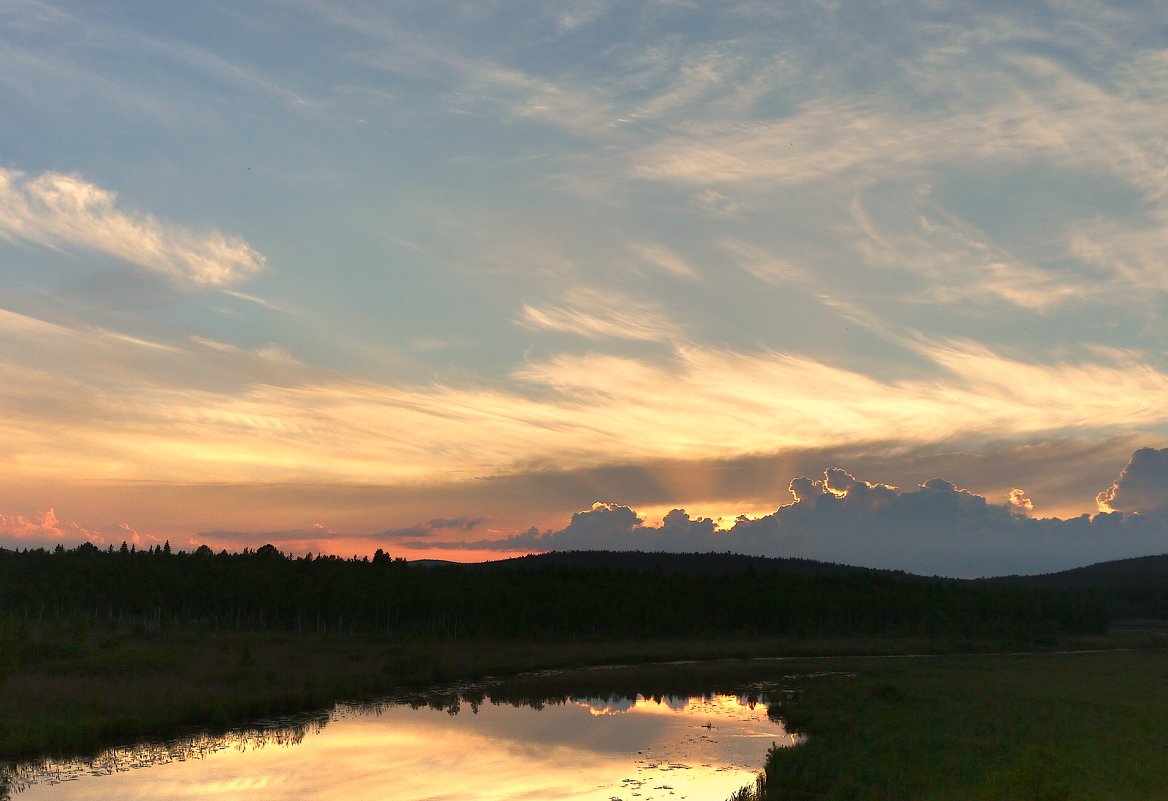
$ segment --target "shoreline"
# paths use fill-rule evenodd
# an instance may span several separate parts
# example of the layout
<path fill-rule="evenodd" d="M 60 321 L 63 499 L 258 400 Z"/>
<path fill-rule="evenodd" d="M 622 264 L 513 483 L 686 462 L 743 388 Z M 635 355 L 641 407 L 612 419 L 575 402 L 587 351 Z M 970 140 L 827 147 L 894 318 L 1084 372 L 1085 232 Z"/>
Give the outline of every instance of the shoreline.
<path fill-rule="evenodd" d="M 1073 638 L 1051 647 L 1019 649 L 1020 643 L 926 641 L 915 639 L 849 638 L 806 640 L 756 638 L 715 640 L 697 639 L 635 642 L 551 643 L 488 641 L 406 642 L 368 637 L 240 633 L 209 635 L 180 633 L 150 637 L 93 637 L 66 650 L 46 648 L 43 656 L 6 674 L 0 685 L 0 715 L 7 723 L 0 735 L 0 763 L 45 756 L 79 756 L 112 744 L 243 724 L 259 718 L 309 712 L 343 701 L 366 701 L 398 692 L 490 677 L 512 679 L 531 673 L 589 668 L 684 665 L 718 660 L 797 661 L 892 659 L 918 659 L 924 657 L 1050 654 L 1059 650 L 1137 648 L 1148 640 L 1113 636 Z"/>

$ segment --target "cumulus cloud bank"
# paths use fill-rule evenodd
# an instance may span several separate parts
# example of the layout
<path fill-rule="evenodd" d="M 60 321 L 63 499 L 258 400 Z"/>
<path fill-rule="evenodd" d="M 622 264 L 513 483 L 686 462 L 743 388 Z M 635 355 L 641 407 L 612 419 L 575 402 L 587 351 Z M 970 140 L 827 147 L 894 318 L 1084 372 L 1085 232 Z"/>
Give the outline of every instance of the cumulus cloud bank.
<path fill-rule="evenodd" d="M 1100 493 L 1101 512 L 1093 517 L 1034 519 L 1028 515 L 1034 506 L 1023 490 L 1015 488 L 998 504 L 937 477 L 910 489 L 861 480 L 838 466 L 825 470 L 822 478 L 798 477 L 789 483 L 792 502 L 758 518 L 739 517 L 729 529 L 721 529 L 709 518 L 691 518 L 684 510 L 672 509 L 658 525 L 648 525 L 632 508 L 614 503 L 597 503 L 589 510 L 576 513 L 564 529 L 541 531 L 534 529 L 501 540 L 458 543 L 458 547 L 535 551 L 596 549 L 662 551 L 724 551 L 780 557 L 797 557 L 929 574 L 972 576 L 1049 572 L 1105 560 L 1168 552 L 1168 449 L 1137 451 L 1110 490 Z"/>
<path fill-rule="evenodd" d="M 152 537 L 144 537 L 127 524 L 122 523 L 99 528 L 88 528 L 75 521 L 59 520 L 54 508 L 30 516 L 0 514 L 0 547 L 23 548 L 50 548 L 59 544 L 70 548 L 87 542 L 97 545 L 119 545 L 123 542 L 140 545 L 146 542 L 155 543 L 156 539 Z"/>
<path fill-rule="evenodd" d="M 1129 463 L 1109 488 L 1101 492 L 1096 499 L 1101 512 L 1130 512 L 1161 513 L 1168 517 L 1168 449 L 1142 448 L 1134 453 Z"/>
<path fill-rule="evenodd" d="M 1033 505 L 1025 490 L 1016 487 L 994 501 L 937 477 L 907 489 L 884 483 L 866 481 L 839 467 L 827 468 L 820 477 L 799 476 L 789 482 L 790 501 L 764 516 L 740 516 L 727 528 L 706 517 L 692 517 L 682 509 L 672 509 L 657 523 L 649 523 L 630 506 L 604 501 L 574 514 L 566 527 L 469 540 L 485 520 L 466 516 L 430 519 L 408 527 L 363 534 L 341 534 L 317 523 L 312 530 L 252 532 L 204 531 L 190 541 L 233 549 L 245 544 L 274 543 L 284 551 L 337 553 L 340 545 L 359 553 L 376 543 L 395 542 L 395 550 L 437 549 L 504 553 L 585 550 L 630 550 L 676 552 L 731 552 L 776 557 L 795 557 L 934 575 L 969 577 L 1050 572 L 1102 561 L 1168 552 L 1168 448 L 1137 450 L 1111 487 L 1099 493 L 1100 513 L 1067 519 L 1032 517 Z M 154 535 L 140 535 L 125 524 L 97 529 L 59 520 L 52 510 L 29 517 L 0 515 L 0 539 L 8 547 L 48 547 L 81 544 L 159 543 Z"/>
<path fill-rule="evenodd" d="M 55 249 L 79 248 L 100 252 L 178 281 L 198 286 L 221 287 L 239 283 L 257 274 L 264 267 L 265 257 L 238 237 L 228 237 L 216 232 L 196 233 L 185 228 L 164 223 L 147 214 L 131 214 L 118 208 L 116 194 L 73 175 L 47 172 L 34 177 L 21 172 L 0 168 L 0 237 L 13 241 L 24 241 Z"/>

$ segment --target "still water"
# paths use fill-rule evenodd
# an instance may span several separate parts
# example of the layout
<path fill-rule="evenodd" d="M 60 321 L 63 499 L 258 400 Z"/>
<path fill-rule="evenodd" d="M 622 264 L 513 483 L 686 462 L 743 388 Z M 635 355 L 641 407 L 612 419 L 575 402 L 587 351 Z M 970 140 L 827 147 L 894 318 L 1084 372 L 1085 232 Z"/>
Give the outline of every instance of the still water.
<path fill-rule="evenodd" d="M 765 687 L 733 695 L 718 691 L 684 695 L 609 693 L 596 696 L 518 691 L 506 685 L 479 686 L 436 694 L 397 698 L 362 706 L 339 705 L 327 713 L 230 732 L 108 750 L 90 760 L 29 764 L 9 771 L 9 792 L 20 801 L 74 801 L 104 799 L 247 799 L 255 801 L 298 799 L 361 801 L 365 799 L 496 801 L 519 799 L 599 801 L 669 799 L 720 801 L 754 779 L 772 742 L 787 746 L 795 741 L 760 701 Z"/>

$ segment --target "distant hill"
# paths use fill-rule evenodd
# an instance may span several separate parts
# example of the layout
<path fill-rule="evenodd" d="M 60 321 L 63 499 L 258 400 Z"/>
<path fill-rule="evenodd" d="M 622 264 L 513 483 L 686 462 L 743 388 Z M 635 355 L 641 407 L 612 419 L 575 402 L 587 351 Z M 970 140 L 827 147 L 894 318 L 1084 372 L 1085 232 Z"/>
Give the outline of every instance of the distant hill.
<path fill-rule="evenodd" d="M 540 570 L 550 568 L 591 569 L 693 575 L 720 575 L 743 572 L 750 567 L 759 572 L 773 572 L 805 576 L 859 574 L 898 576 L 908 579 L 931 581 L 941 578 L 911 574 L 904 571 L 872 568 L 798 558 L 775 558 L 722 552 L 690 553 L 588 550 L 584 551 L 557 551 L 478 563 L 462 563 L 432 559 L 409 561 L 411 565 L 422 567 L 460 567 L 495 570 Z M 1109 561 L 1049 574 L 1017 575 L 978 579 L 943 579 L 963 583 L 1027 587 L 1054 590 L 1075 590 L 1153 591 L 1168 590 L 1168 554 Z"/>
<path fill-rule="evenodd" d="M 592 551 L 555 552 L 484 563 L 478 566 L 489 570 L 527 570 L 567 569 L 575 571 L 603 570 L 716 578 L 752 570 L 761 575 L 778 575 L 801 579 L 820 577 L 868 576 L 881 580 L 891 579 L 917 585 L 959 585 L 1001 589 L 1032 590 L 1071 594 L 1104 608 L 1113 622 L 1137 620 L 1143 625 L 1168 621 L 1168 555 L 1149 556 L 1100 563 L 1055 573 L 1026 576 L 1009 576 L 986 579 L 958 579 L 922 576 L 899 571 L 884 570 L 794 558 L 772 558 L 726 553 L 688 553 Z"/>
<path fill-rule="evenodd" d="M 417 560 L 408 560 L 408 564 L 415 567 L 424 567 L 429 568 L 458 566 L 464 564 L 450 560 L 432 559 L 421 559 Z"/>
<path fill-rule="evenodd" d="M 611 570 L 709 576 L 744 572 L 750 567 L 759 572 L 775 572 L 802 576 L 862 573 L 893 575 L 909 575 L 899 571 L 892 571 L 830 563 L 798 558 L 776 558 L 717 552 L 697 553 L 647 552 L 639 551 L 554 551 L 546 553 L 480 563 L 484 568 L 529 570 L 559 567 L 586 570 Z"/>
<path fill-rule="evenodd" d="M 1008 576 L 985 580 L 992 583 L 1060 590 L 1098 590 L 1147 591 L 1168 590 L 1168 554 L 1103 562 L 1055 573 L 1027 576 Z"/>

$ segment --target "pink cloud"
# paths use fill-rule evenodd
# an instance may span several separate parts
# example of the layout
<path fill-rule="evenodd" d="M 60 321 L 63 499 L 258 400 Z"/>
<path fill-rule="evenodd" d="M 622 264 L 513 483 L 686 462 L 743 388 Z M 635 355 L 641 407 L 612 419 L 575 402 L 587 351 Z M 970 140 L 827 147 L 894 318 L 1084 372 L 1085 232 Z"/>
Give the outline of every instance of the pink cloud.
<path fill-rule="evenodd" d="M 10 540 L 14 540 L 22 546 L 41 545 L 54 545 L 58 543 L 65 545 L 75 545 L 84 542 L 91 542 L 95 544 L 104 544 L 105 540 L 101 533 L 88 529 L 74 522 L 60 521 L 52 507 L 46 511 L 37 513 L 30 518 L 22 515 L 8 516 L 0 514 L 0 537 Z"/>
<path fill-rule="evenodd" d="M 5 546 L 25 548 L 54 547 L 58 544 L 70 548 L 86 542 L 103 546 L 109 544 L 118 545 L 122 542 L 139 546 L 161 544 L 159 539 L 151 535 L 143 535 L 125 522 L 97 528 L 87 527 L 75 521 L 64 521 L 58 518 L 54 508 L 50 507 L 47 511 L 38 512 L 29 517 L 22 515 L 0 515 L 0 548 Z"/>

